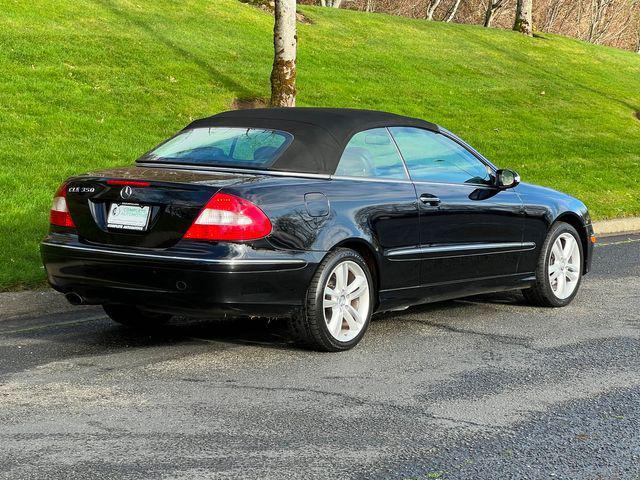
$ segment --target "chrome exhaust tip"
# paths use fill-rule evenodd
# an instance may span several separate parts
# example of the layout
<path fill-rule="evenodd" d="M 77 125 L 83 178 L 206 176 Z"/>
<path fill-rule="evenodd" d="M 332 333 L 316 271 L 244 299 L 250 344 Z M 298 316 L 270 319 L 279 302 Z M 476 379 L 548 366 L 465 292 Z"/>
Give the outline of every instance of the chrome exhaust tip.
<path fill-rule="evenodd" d="M 65 294 L 65 297 L 68 302 L 73 305 L 81 305 L 85 303 L 85 299 L 80 295 L 76 293 L 72 292 Z"/>

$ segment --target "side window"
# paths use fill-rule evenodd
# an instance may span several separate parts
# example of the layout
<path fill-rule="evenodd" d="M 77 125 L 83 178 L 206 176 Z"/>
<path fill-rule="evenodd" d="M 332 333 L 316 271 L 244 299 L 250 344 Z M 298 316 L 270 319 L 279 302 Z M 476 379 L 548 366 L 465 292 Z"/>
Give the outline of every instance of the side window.
<path fill-rule="evenodd" d="M 344 151 L 334 175 L 388 179 L 408 179 L 403 164 L 396 147 L 386 128 L 379 128 L 360 132 L 353 136 Z"/>
<path fill-rule="evenodd" d="M 409 172 L 413 180 L 452 183 L 492 184 L 491 169 L 462 146 L 443 135 L 426 130 L 408 127 L 394 127 L 390 129 L 406 162 Z"/>

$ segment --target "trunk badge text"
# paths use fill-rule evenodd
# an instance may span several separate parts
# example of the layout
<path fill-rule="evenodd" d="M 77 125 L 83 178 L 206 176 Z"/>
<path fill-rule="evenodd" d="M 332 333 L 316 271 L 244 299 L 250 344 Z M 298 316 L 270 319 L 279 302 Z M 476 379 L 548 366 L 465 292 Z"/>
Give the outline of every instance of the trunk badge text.
<path fill-rule="evenodd" d="M 133 195 L 133 190 L 131 186 L 126 186 L 122 188 L 120 192 L 120 196 L 124 199 L 130 199 Z"/>
<path fill-rule="evenodd" d="M 94 193 L 95 191 L 95 187 L 69 187 L 68 190 L 69 193 Z"/>

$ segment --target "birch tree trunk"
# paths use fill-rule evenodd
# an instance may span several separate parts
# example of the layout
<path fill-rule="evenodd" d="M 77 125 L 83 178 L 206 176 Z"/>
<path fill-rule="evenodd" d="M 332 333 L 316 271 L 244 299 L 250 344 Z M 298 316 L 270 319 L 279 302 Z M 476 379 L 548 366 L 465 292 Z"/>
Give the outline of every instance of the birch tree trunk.
<path fill-rule="evenodd" d="M 532 6 L 533 0 L 517 0 L 516 17 L 514 26 L 514 30 L 529 36 L 533 36 L 532 19 Z"/>
<path fill-rule="evenodd" d="M 487 9 L 485 14 L 484 23 L 483 22 L 484 27 L 490 27 L 492 23 L 494 15 L 495 10 L 494 9 L 494 2 L 493 0 L 489 0 Z"/>
<path fill-rule="evenodd" d="M 297 45 L 296 22 L 296 0 L 275 0 L 274 47 L 274 61 L 271 76 L 271 95 L 270 106 L 275 107 L 295 107 L 296 93 L 296 63 Z"/>
<path fill-rule="evenodd" d="M 427 9 L 426 16 L 427 20 L 433 20 L 435 12 L 437 8 L 441 2 L 441 0 L 432 0 Z"/>
<path fill-rule="evenodd" d="M 462 0 L 455 0 L 455 2 L 448 13 L 448 15 L 445 21 L 448 23 L 452 22 L 455 17 L 460 5 Z"/>
<path fill-rule="evenodd" d="M 505 0 L 489 0 L 487 9 L 485 14 L 484 23 L 484 27 L 490 27 L 495 16 L 498 11 L 504 6 Z"/>

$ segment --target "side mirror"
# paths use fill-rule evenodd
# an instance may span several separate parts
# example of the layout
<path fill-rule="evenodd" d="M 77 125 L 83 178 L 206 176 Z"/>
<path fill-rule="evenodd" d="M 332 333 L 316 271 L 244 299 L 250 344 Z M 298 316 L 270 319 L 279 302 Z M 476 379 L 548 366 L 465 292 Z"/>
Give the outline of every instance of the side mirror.
<path fill-rule="evenodd" d="M 520 177 L 518 173 L 512 170 L 506 169 L 501 169 L 496 172 L 496 184 L 499 188 L 506 189 L 513 188 L 517 186 L 520 182 Z"/>

